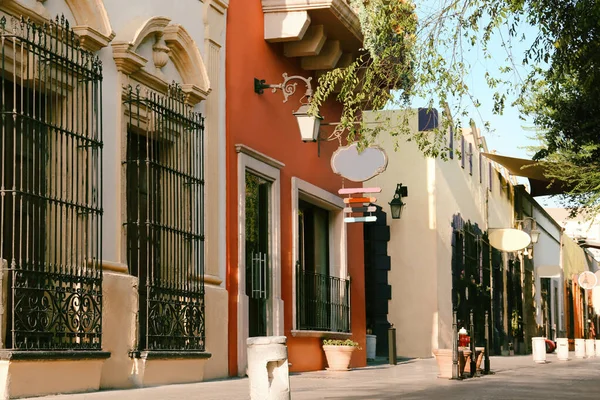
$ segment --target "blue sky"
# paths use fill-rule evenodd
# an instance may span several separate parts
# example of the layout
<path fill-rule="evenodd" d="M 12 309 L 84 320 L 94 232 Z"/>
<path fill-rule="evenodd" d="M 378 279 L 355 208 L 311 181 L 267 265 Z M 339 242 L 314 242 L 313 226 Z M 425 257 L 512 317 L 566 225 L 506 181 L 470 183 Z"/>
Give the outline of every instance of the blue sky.
<path fill-rule="evenodd" d="M 471 74 L 464 79 L 467 84 L 473 97 L 479 100 L 481 106 L 476 108 L 469 99 L 462 99 L 461 108 L 465 108 L 481 130 L 486 139 L 489 150 L 495 150 L 500 154 L 516 157 L 526 158 L 531 156 L 524 147 L 536 144 L 536 140 L 529 138 L 535 134 L 532 130 L 526 131 L 524 127 L 533 127 L 532 121 L 524 121 L 519 118 L 519 112 L 515 107 L 511 107 L 510 102 L 515 98 L 509 99 L 502 115 L 495 115 L 492 110 L 494 104 L 493 99 L 494 89 L 489 88 L 485 79 L 485 73 L 487 72 L 496 77 L 501 77 L 497 67 L 508 65 L 507 60 L 508 53 L 503 44 L 503 40 L 509 40 L 508 29 L 504 28 L 502 34 L 493 35 L 489 48 L 492 58 L 486 60 L 478 44 L 474 47 L 466 46 L 464 55 L 466 62 L 472 66 Z M 523 23 L 520 33 L 524 33 L 526 38 L 523 42 L 516 40 L 510 42 L 513 61 L 517 64 L 515 68 L 519 75 L 514 74 L 512 78 L 516 80 L 525 78 L 529 71 L 528 67 L 521 64 L 525 52 L 530 46 L 537 33 L 536 29 Z M 428 16 L 439 11 L 441 7 L 450 0 L 414 0 L 417 7 L 416 11 L 420 21 L 425 21 Z M 414 106 L 425 106 L 425 100 L 416 100 Z M 486 131 L 484 127 L 485 120 L 490 123 L 491 131 Z M 463 126 L 468 126 L 468 117 L 461 121 Z"/>
<path fill-rule="evenodd" d="M 469 99 L 463 99 L 462 105 L 469 113 L 485 138 L 490 151 L 496 150 L 497 154 L 521 158 L 531 158 L 532 154 L 525 148 L 537 144 L 537 140 L 531 137 L 535 135 L 532 120 L 521 120 L 519 110 L 509 104 L 514 100 L 514 96 L 507 99 L 503 115 L 493 114 L 493 96 L 495 89 L 490 89 L 485 79 L 486 71 L 493 76 L 500 77 L 498 67 L 507 65 L 508 52 L 503 44 L 510 44 L 510 49 L 517 73 L 513 75 L 513 79 L 517 80 L 525 78 L 530 70 L 528 66 L 522 64 L 525 52 L 530 46 L 537 34 L 537 29 L 524 23 L 520 27 L 521 33 L 525 35 L 525 40 L 521 41 L 514 39 L 507 43 L 509 37 L 507 28 L 503 29 L 503 33 L 494 35 L 489 46 L 492 59 L 485 59 L 483 53 L 478 45 L 469 49 L 464 55 L 466 61 L 472 66 L 471 73 L 465 79 L 472 95 L 482 104 L 477 109 Z M 421 20 L 432 12 L 439 9 L 441 4 L 447 3 L 447 0 L 415 0 L 417 7 L 417 13 Z M 547 198 L 537 198 L 539 202 L 546 206 L 556 207 L 556 202 Z M 491 130 L 487 132 L 484 126 L 485 121 L 489 122 Z M 466 117 L 462 122 L 463 126 L 468 126 L 469 121 Z M 519 178 L 520 182 L 526 183 L 527 179 Z M 424 106 L 424 104 L 414 104 L 414 106 Z"/>

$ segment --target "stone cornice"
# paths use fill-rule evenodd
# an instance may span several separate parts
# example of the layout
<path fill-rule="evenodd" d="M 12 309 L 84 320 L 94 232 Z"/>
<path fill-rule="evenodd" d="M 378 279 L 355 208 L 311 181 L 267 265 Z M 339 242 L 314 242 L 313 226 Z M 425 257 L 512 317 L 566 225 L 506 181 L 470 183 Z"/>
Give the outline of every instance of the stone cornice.
<path fill-rule="evenodd" d="M 142 69 L 147 64 L 148 60 L 131 50 L 131 44 L 126 42 L 112 42 L 113 56 L 118 71 L 122 72 L 129 75 Z"/>
<path fill-rule="evenodd" d="M 81 47 L 91 52 L 95 52 L 107 46 L 114 37 L 115 35 L 113 31 L 108 37 L 91 27 L 86 25 L 87 26 L 77 26 L 73 27 L 73 31 L 79 36 L 80 40 Z"/>
<path fill-rule="evenodd" d="M 224 14 L 227 9 L 228 9 L 229 5 L 229 0 L 212 0 L 210 4 L 212 7 L 221 13 Z"/>
<path fill-rule="evenodd" d="M 67 2 L 74 15 L 75 20 L 72 26 L 74 31 L 80 39 L 81 47 L 89 51 L 94 52 L 108 45 L 115 35 L 112 31 L 104 10 L 98 4 L 94 3 L 96 7 L 88 5 L 86 1 L 76 0 L 72 0 Z M 51 16 L 42 4 L 38 3 L 32 8 L 27 6 L 16 0 L 0 0 L 0 9 L 18 18 L 24 17 L 39 25 L 49 22 Z M 80 23 L 90 21 L 90 15 L 94 15 L 100 22 L 96 21 L 100 26 L 94 27 L 86 23 Z"/>
<path fill-rule="evenodd" d="M 321 9 L 330 9 L 333 14 L 339 19 L 354 36 L 362 41 L 362 34 L 358 17 L 346 0 L 262 0 L 262 8 L 264 13 L 275 12 L 307 11 Z"/>
<path fill-rule="evenodd" d="M 26 6 L 17 1 L 11 0 L 0 0 L 0 9 L 7 12 L 7 13 L 16 17 L 23 17 L 28 18 L 33 22 L 37 24 L 41 24 L 45 23 L 49 21 L 49 15 L 45 15 L 38 11 L 46 11 L 43 7 L 39 10 L 35 10 L 32 8 Z"/>

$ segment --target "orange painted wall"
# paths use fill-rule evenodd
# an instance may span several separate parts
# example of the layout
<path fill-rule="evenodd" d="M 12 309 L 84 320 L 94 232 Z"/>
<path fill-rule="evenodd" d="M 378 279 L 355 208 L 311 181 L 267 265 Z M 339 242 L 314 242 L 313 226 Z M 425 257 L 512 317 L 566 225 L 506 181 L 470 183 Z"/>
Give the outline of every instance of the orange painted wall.
<path fill-rule="evenodd" d="M 244 144 L 285 164 L 281 171 L 281 238 L 282 296 L 284 303 L 284 330 L 288 340 L 289 361 L 293 372 L 324 369 L 325 361 L 319 338 L 293 338 L 290 333 L 292 326 L 292 273 L 293 269 L 292 250 L 291 179 L 297 177 L 335 194 L 342 185 L 342 179 L 331 171 L 330 156 L 338 146 L 337 142 L 321 142 L 320 158 L 317 143 L 303 143 L 300 138 L 296 121 L 291 113 L 299 107 L 299 101 L 304 91 L 303 85 L 299 82 L 298 93 L 285 104 L 281 92 L 274 94 L 267 89 L 262 96 L 253 92 L 253 78 L 265 79 L 267 83 L 279 83 L 283 81 L 282 74 L 309 76 L 309 72 L 300 69 L 297 59 L 286 58 L 283 54 L 283 44 L 268 44 L 263 38 L 263 14 L 260 0 L 231 0 L 228 11 L 226 50 L 226 115 L 227 211 L 227 289 L 229 293 L 229 375 L 237 375 L 237 280 L 238 266 L 237 161 L 236 144 Z M 366 365 L 366 323 L 364 289 L 363 228 L 361 224 L 349 224 L 347 235 L 348 245 L 348 271 L 352 278 L 351 295 L 351 314 L 353 339 L 360 343 L 362 350 L 354 352 L 352 366 L 357 367 Z M 320 110 L 326 122 L 339 120 L 340 106 L 332 103 Z M 361 186 L 347 181 L 344 186 Z"/>

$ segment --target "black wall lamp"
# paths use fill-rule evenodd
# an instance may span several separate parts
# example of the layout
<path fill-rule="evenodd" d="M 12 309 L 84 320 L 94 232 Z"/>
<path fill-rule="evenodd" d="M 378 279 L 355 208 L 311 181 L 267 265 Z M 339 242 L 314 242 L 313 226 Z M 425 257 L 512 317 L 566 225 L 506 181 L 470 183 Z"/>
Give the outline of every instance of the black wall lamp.
<path fill-rule="evenodd" d="M 404 208 L 407 204 L 402 201 L 402 197 L 408 197 L 408 191 L 407 187 L 401 184 L 397 184 L 393 199 L 389 203 L 390 206 L 392 219 L 400 219 Z"/>

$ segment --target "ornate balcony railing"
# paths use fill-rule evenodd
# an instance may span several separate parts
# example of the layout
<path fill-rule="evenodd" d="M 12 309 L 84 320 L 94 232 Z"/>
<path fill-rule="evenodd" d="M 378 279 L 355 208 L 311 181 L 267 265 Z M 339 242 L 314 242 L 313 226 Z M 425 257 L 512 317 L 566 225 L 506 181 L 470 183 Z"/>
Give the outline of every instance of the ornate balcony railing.
<path fill-rule="evenodd" d="M 339 278 L 304 270 L 298 266 L 296 273 L 296 329 L 335 332 L 350 332 L 350 279 Z"/>

